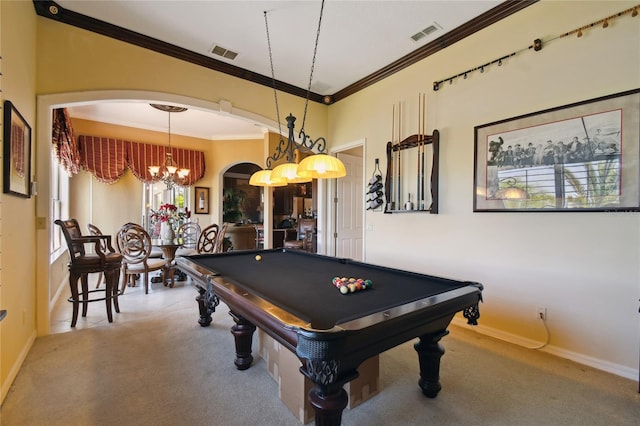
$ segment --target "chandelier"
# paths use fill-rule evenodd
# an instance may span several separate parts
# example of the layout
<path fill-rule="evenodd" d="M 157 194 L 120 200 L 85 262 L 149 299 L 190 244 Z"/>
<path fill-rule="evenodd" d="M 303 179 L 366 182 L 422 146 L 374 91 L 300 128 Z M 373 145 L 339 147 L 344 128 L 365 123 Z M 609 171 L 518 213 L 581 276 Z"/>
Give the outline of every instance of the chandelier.
<path fill-rule="evenodd" d="M 346 175 L 345 165 L 337 158 L 326 153 L 326 140 L 322 137 L 314 140 L 305 133 L 304 129 L 319 38 L 324 5 L 324 0 L 321 7 L 311 68 L 302 124 L 299 134 L 299 142 L 295 138 L 294 125 L 296 118 L 290 113 L 287 118 L 288 136 L 286 142 L 282 137 L 282 133 L 271 47 L 267 15 L 266 10 L 264 14 L 274 95 L 280 138 L 279 143 L 273 155 L 269 156 L 265 161 L 267 169 L 256 172 L 250 177 L 250 184 L 256 186 L 285 186 L 289 183 L 299 183 L 310 182 L 313 178 L 322 179 L 340 178 Z M 285 162 L 271 170 L 272 164 L 284 158 Z M 299 153 L 307 153 L 311 154 L 298 163 Z"/>
<path fill-rule="evenodd" d="M 173 154 L 171 150 L 171 113 L 185 112 L 187 108 L 169 105 L 157 104 L 149 104 L 154 108 L 168 113 L 168 148 L 165 153 L 165 160 L 163 164 L 159 165 L 152 165 L 148 167 L 149 172 L 151 175 L 153 180 L 159 180 L 165 183 L 168 189 L 172 189 L 176 185 L 181 186 L 190 172 L 190 170 L 186 168 L 179 168 L 179 167 L 173 158 Z"/>

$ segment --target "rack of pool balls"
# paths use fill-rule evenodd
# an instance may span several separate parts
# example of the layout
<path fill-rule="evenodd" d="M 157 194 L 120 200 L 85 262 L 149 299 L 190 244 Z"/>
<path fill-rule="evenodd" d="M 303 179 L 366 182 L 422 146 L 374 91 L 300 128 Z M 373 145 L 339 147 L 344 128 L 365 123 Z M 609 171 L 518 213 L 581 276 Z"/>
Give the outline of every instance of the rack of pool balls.
<path fill-rule="evenodd" d="M 351 293 L 368 289 L 372 287 L 372 281 L 367 279 L 358 278 L 334 277 L 332 281 L 333 285 L 344 295 Z"/>

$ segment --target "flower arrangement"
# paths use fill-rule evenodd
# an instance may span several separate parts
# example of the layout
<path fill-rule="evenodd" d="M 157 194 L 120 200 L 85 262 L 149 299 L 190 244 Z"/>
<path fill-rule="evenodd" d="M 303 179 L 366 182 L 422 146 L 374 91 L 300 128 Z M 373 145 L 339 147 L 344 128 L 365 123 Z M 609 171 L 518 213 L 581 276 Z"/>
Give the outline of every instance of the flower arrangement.
<path fill-rule="evenodd" d="M 180 223 L 189 218 L 190 218 L 191 214 L 190 210 L 186 206 L 184 210 L 180 210 L 174 204 L 166 203 L 159 207 L 158 211 L 151 210 L 151 219 L 152 223 L 160 223 L 164 222 L 175 223 Z"/>

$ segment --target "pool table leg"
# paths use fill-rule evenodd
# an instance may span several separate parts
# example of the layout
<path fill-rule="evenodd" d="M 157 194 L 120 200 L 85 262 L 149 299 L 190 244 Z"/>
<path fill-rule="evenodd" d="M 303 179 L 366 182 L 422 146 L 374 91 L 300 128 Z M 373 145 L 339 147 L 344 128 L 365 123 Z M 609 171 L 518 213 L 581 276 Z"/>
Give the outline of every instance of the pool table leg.
<path fill-rule="evenodd" d="M 241 316 L 230 311 L 229 314 L 233 319 L 236 324 L 231 329 L 231 333 L 235 336 L 236 356 L 234 362 L 238 370 L 245 370 L 249 368 L 253 362 L 252 349 L 252 337 L 257 327 Z"/>
<path fill-rule="evenodd" d="M 324 387 L 324 393 L 321 392 L 320 386 L 316 385 L 310 392 L 308 396 L 309 400 L 315 411 L 315 426 L 321 426 L 340 425 L 343 411 L 348 403 L 348 396 L 341 384 L 334 384 L 331 389 Z"/>
<path fill-rule="evenodd" d="M 212 321 L 212 315 L 215 311 L 216 306 L 220 303 L 218 297 L 214 293 L 212 283 L 207 283 L 206 288 L 199 285 L 195 286 L 199 294 L 195 299 L 198 304 L 200 317 L 198 323 L 203 327 L 209 326 Z"/>
<path fill-rule="evenodd" d="M 450 333 L 446 330 L 421 336 L 419 341 L 413 346 L 418 353 L 420 368 L 420 379 L 418 383 L 424 395 L 430 398 L 435 398 L 441 389 L 441 385 L 439 381 L 440 360 L 445 351 L 443 347 L 439 343 L 440 339 Z"/>
<path fill-rule="evenodd" d="M 308 395 L 308 399 L 315 412 L 315 425 L 319 426 L 340 425 L 343 411 L 348 403 L 348 396 L 343 387 L 345 383 L 358 377 L 357 370 L 340 371 L 341 362 L 339 360 L 300 358 L 303 363 L 301 372 L 315 384 Z"/>

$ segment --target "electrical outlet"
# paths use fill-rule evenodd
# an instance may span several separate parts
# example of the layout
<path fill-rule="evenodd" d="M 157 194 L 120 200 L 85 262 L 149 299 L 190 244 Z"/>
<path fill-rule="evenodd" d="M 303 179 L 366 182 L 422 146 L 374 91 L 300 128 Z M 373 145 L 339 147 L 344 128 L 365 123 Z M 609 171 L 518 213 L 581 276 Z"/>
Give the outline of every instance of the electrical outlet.
<path fill-rule="evenodd" d="M 547 316 L 547 311 L 545 307 L 537 307 L 536 316 L 536 318 L 542 320 L 546 320 Z"/>

